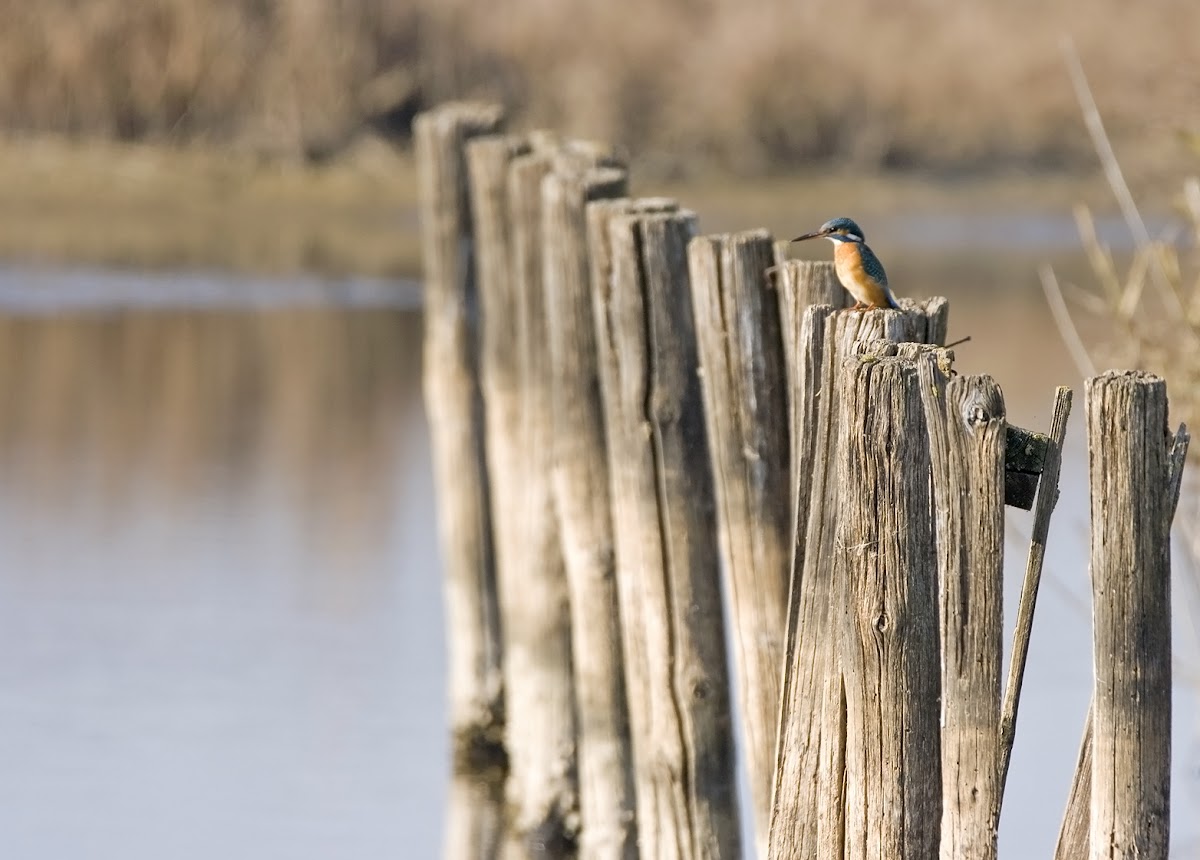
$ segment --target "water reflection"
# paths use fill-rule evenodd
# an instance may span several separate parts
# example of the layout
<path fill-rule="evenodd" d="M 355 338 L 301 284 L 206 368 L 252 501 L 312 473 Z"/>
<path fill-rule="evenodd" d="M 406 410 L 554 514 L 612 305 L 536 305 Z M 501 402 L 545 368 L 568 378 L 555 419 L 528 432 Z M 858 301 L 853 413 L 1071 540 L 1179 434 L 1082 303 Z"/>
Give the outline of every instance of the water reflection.
<path fill-rule="evenodd" d="M 365 857 L 436 856 L 445 755 L 441 629 L 425 433 L 419 395 L 419 314 L 402 309 L 319 309 L 75 312 L 56 316 L 0 315 L 0 829 L 11 857 Z"/>

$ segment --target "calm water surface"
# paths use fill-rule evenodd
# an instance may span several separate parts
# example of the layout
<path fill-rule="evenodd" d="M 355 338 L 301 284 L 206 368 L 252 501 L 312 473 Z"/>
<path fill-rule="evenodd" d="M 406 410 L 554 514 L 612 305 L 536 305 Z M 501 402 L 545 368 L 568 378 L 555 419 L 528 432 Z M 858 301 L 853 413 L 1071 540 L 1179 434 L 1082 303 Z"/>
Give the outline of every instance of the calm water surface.
<path fill-rule="evenodd" d="M 440 854 L 448 762 L 444 699 L 445 652 L 427 434 L 420 400 L 418 295 L 411 284 L 239 281 L 198 275 L 148 277 L 106 273 L 0 269 L 0 826 L 4 857 L 211 860 L 215 858 L 433 858 Z M 970 265 L 924 266 L 917 260 L 893 266 L 893 278 L 934 284 L 953 301 L 951 337 L 973 336 L 958 352 L 961 371 L 993 373 L 1004 387 L 1013 423 L 1045 430 L 1054 384 L 1077 386 L 1076 414 L 1042 594 L 1002 835 L 1005 857 L 1048 857 L 1056 834 L 1090 692 L 1089 598 L 1086 582 L 1087 506 L 1081 390 L 1028 275 L 1016 280 Z M 1195 856 L 1199 826 L 1183 810 L 1200 808 L 1194 629 L 1181 599 L 1176 639 L 1180 665 L 1175 747 L 1177 856 Z M 1010 619 L 1031 517 L 1010 513 Z"/>

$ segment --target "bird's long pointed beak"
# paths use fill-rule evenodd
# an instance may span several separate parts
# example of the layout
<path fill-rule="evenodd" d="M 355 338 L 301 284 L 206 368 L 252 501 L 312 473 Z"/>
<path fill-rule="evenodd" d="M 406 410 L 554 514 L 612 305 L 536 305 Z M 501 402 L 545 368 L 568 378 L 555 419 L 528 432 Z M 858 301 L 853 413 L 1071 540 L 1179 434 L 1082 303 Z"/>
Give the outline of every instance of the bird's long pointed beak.
<path fill-rule="evenodd" d="M 811 232 L 792 239 L 791 242 L 797 242 L 815 238 L 827 236 L 830 232 L 820 230 Z"/>

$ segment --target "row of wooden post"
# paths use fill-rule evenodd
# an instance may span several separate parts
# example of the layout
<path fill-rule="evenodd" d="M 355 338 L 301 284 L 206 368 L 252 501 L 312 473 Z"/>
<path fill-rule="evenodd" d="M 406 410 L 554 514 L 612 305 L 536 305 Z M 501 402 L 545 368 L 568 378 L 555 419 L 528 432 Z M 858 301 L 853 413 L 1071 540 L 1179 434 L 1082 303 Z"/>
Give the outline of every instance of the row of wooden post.
<path fill-rule="evenodd" d="M 830 265 L 793 262 L 765 231 L 699 237 L 696 216 L 669 199 L 629 199 L 626 168 L 603 145 L 502 133 L 503 112 L 490 105 L 455 104 L 420 115 L 415 127 L 426 273 L 425 374 L 446 582 L 456 763 L 446 846 L 448 857 L 737 857 L 741 852 L 734 735 L 738 713 L 757 857 L 995 858 L 997 826 L 1070 395 L 1060 388 L 1041 486 L 1007 697 L 1002 695 L 1002 577 L 1007 429 L 1001 390 L 989 377 L 956 377 L 945 342 L 948 308 L 942 298 L 906 304 L 903 311 L 847 312 Z M 1170 686 L 1168 534 L 1187 437 L 1166 435 L 1166 386 L 1144 375 L 1112 374 L 1089 381 L 1087 406 L 1092 465 L 1097 674 L 1087 770 L 1081 765 L 1071 809 L 1091 809 L 1081 826 L 1065 827 L 1060 857 L 1109 856 L 1101 846 L 1122 846 L 1114 856 L 1165 856 Z M 1113 793 L 1139 767 L 1135 797 Z"/>

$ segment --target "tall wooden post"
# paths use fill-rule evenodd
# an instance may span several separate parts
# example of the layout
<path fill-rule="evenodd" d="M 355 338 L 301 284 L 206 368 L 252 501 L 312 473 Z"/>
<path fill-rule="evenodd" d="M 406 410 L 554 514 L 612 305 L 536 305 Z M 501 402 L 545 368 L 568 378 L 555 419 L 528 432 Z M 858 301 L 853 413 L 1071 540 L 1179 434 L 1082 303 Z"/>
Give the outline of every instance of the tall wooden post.
<path fill-rule="evenodd" d="M 511 760 L 507 795 L 512 827 L 506 856 L 553 857 L 573 852 L 580 826 L 576 754 L 577 734 L 568 588 L 552 488 L 554 405 L 551 394 L 553 373 L 548 339 L 551 326 L 544 287 L 546 238 L 544 234 L 542 184 L 553 168 L 553 149 L 535 143 L 532 151 L 511 161 L 508 177 L 512 280 L 518 306 L 515 324 L 507 333 L 497 332 L 518 361 L 520 386 L 520 435 L 513 478 L 523 495 L 517 514 L 519 531 L 514 540 L 520 553 L 517 567 L 500 584 L 504 637 L 508 717 L 506 734 Z M 533 136 L 545 143 L 547 135 Z"/>
<path fill-rule="evenodd" d="M 580 855 L 588 859 L 636 857 L 636 831 L 632 761 L 622 659 L 608 471 L 590 277 L 586 208 L 590 201 L 621 196 L 625 191 L 627 175 L 623 169 L 593 166 L 577 152 L 573 158 L 562 158 L 542 183 L 543 282 L 551 376 L 553 487 L 570 599 L 575 698 L 578 719 L 577 750 L 581 818 Z"/>
<path fill-rule="evenodd" d="M 479 373 L 479 314 L 470 201 L 463 145 L 469 138 L 498 131 L 504 113 L 495 105 L 455 104 L 420 115 L 414 125 L 425 283 L 424 392 L 430 427 L 450 644 L 450 716 L 455 742 L 456 774 L 472 773 L 458 778 L 449 818 L 451 856 L 481 856 L 494 845 L 501 826 L 498 786 L 479 785 L 479 781 L 503 779 L 505 757 L 502 739 L 504 712 L 499 615 L 484 443 L 485 431 Z"/>
<path fill-rule="evenodd" d="M 417 117 L 414 130 L 419 179 L 425 287 L 425 398 L 430 420 L 436 482 L 439 489 L 439 518 L 450 627 L 454 640 L 451 656 L 451 714 L 458 734 L 494 726 L 502 710 L 498 621 L 485 464 L 483 415 L 478 366 L 478 299 L 472 240 L 472 227 L 463 144 L 472 137 L 497 131 L 502 121 L 502 110 L 492 105 L 451 104 Z"/>
<path fill-rule="evenodd" d="M 790 538 L 789 455 L 786 377 L 778 302 L 764 275 L 771 263 L 772 243 L 765 230 L 694 239 L 688 248 L 708 433 L 711 448 L 722 556 L 745 744 L 744 760 L 749 772 L 758 857 L 766 854 L 784 647 Z"/>
<path fill-rule="evenodd" d="M 839 502 L 834 575 L 844 577 L 848 603 L 840 611 L 847 716 L 845 854 L 846 858 L 930 858 L 937 852 L 941 811 L 938 695 L 940 662 L 936 600 L 937 559 L 929 493 L 930 455 L 917 363 L 897 357 L 858 356 L 844 361 L 838 424 L 846 434 L 838 459 Z"/>
<path fill-rule="evenodd" d="M 1092 715 L 1091 857 L 1095 860 L 1114 858 L 1167 858 L 1169 838 L 1171 691 L 1170 529 L 1175 500 L 1170 498 L 1172 437 L 1167 428 L 1167 394 L 1164 380 L 1141 372 L 1110 373 L 1087 380 L 1085 387 L 1090 466 L 1095 685 Z"/>
<path fill-rule="evenodd" d="M 596 318 L 605 407 L 628 699 L 634 742 L 639 839 L 642 856 L 660 858 L 738 857 L 739 833 L 713 491 L 699 382 L 686 249 L 695 232 L 695 214 L 679 211 L 624 215 L 619 208 L 596 208 L 595 226 L 605 226 L 607 247 L 596 263 Z"/>

